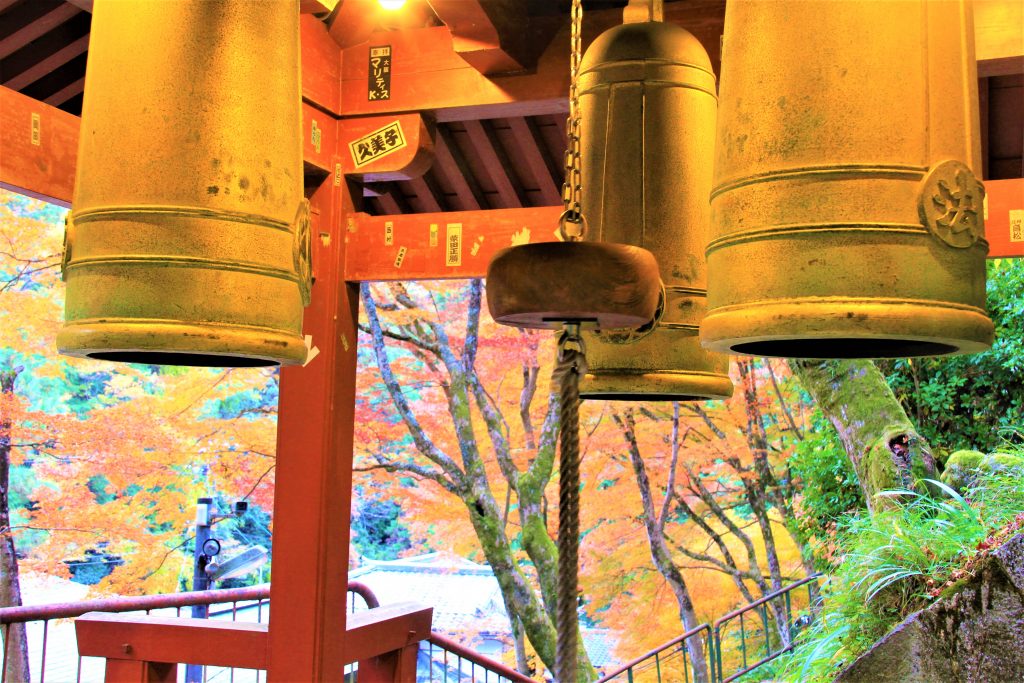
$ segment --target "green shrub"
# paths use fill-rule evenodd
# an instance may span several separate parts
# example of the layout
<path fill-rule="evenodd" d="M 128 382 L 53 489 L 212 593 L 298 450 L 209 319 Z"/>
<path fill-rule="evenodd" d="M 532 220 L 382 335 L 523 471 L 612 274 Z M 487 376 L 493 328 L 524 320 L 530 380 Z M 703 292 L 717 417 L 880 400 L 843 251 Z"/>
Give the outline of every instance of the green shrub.
<path fill-rule="evenodd" d="M 1024 280 L 1024 259 L 996 259 L 988 261 L 987 308 L 995 326 L 995 341 L 990 351 L 980 354 L 882 361 L 877 362 L 891 387 L 922 435 L 935 450 L 970 448 L 988 453 L 998 450 L 1001 444 L 1000 430 L 1012 425 L 1024 424 Z M 1021 435 L 1014 433 L 1009 437 L 1020 444 Z"/>
<path fill-rule="evenodd" d="M 915 491 L 899 490 L 882 493 L 896 499 L 900 504 L 880 510 L 870 517 L 863 513 L 851 517 L 841 528 L 837 539 L 844 552 L 839 568 L 823 588 L 824 606 L 816 621 L 798 637 L 794 651 L 776 664 L 776 681 L 826 682 L 905 617 L 933 601 L 940 587 L 964 565 L 990 533 L 1010 521 L 1024 506 L 1024 481 L 1012 468 L 994 472 L 964 496 L 942 482 L 929 481 L 926 488 L 939 493 L 930 497 Z"/>

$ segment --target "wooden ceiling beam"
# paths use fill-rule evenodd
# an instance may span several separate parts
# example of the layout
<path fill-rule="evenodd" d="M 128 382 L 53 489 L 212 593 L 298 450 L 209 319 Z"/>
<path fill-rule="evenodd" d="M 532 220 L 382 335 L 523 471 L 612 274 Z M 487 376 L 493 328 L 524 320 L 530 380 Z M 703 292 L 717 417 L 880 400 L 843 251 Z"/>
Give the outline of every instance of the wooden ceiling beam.
<path fill-rule="evenodd" d="M 452 139 L 450 133 L 442 126 L 438 126 L 435 142 L 435 169 L 446 178 L 451 189 L 455 192 L 460 210 L 479 210 L 486 207 L 483 194 L 469 170 L 460 152 Z"/>
<path fill-rule="evenodd" d="M 45 14 L 0 40 L 0 59 L 5 58 L 79 13 L 80 9 L 68 3 L 63 3 Z"/>
<path fill-rule="evenodd" d="M 85 77 L 83 76 L 47 97 L 44 101 L 47 104 L 55 107 L 59 107 L 72 98 L 83 93 L 84 91 Z"/>
<path fill-rule="evenodd" d="M 439 197 L 441 197 L 440 192 L 435 192 L 435 188 L 430 186 L 434 183 L 428 182 L 427 177 L 428 173 L 423 176 L 413 178 L 408 181 L 411 188 L 415 193 L 420 213 L 436 213 L 444 210 L 440 203 Z"/>
<path fill-rule="evenodd" d="M 476 156 L 482 164 L 485 172 L 489 177 L 497 192 L 501 205 L 493 208 L 520 208 L 526 203 L 521 189 L 514 186 L 510 175 L 512 167 L 490 129 L 491 123 L 487 121 L 469 120 L 463 123 Z"/>
<path fill-rule="evenodd" d="M 528 3 L 519 0 L 428 0 L 433 11 L 447 27 L 451 35 L 453 50 L 471 66 L 485 76 L 522 71 L 533 68 L 541 50 L 546 46 L 543 40 L 550 40 L 554 32 L 545 24 L 542 31 L 538 31 L 536 22 L 531 22 L 527 13 Z"/>
<path fill-rule="evenodd" d="M 561 193 L 559 187 L 561 180 L 553 171 L 546 157 L 542 151 L 542 147 L 545 143 L 534 122 L 523 117 L 507 118 L 507 122 L 515 138 L 521 141 L 521 151 L 529 171 L 539 192 L 539 205 L 556 205 L 562 201 Z"/>
<path fill-rule="evenodd" d="M 15 90 L 20 90 L 53 71 L 63 66 L 68 62 L 87 51 L 89 43 L 89 34 L 81 37 L 27 69 L 5 81 L 2 85 Z"/>

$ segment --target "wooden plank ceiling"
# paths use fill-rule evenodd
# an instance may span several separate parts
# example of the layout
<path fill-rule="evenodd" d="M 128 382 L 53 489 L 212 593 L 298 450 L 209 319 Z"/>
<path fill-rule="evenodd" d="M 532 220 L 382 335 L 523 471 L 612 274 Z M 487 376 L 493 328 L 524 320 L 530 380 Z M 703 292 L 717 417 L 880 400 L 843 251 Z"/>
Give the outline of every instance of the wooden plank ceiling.
<path fill-rule="evenodd" d="M 559 204 L 566 122 L 560 113 L 475 120 L 438 122 L 435 131 L 435 164 L 424 176 L 411 180 L 364 184 L 364 211 L 378 215 L 550 206 Z M 81 110 L 91 17 L 89 0 L 0 0 L 0 81 L 2 85 L 77 115 Z M 1024 78 L 1019 73 L 980 79 L 986 178 L 994 179 L 1022 177 L 1021 140 L 1024 121 L 1021 111 Z M 567 15 L 569 0 L 527 0 L 529 17 Z M 425 3 L 419 1 L 416 27 L 442 25 L 442 19 Z M 626 0 L 592 0 L 585 3 L 585 10 L 622 8 Z M 443 3 L 435 7 L 444 16 Z M 678 0 L 680 7 L 688 0 Z"/>

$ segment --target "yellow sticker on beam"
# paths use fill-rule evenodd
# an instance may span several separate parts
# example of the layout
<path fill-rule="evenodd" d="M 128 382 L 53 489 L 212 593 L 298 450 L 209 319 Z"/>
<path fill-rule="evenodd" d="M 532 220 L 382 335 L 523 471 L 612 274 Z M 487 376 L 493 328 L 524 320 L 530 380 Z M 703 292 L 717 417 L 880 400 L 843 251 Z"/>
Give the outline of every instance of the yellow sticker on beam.
<path fill-rule="evenodd" d="M 394 262 L 394 266 L 397 270 L 402 266 L 407 250 L 405 246 L 400 247 Z"/>
<path fill-rule="evenodd" d="M 1010 242 L 1024 242 L 1024 210 L 1015 209 L 1009 211 L 1009 224 Z"/>
<path fill-rule="evenodd" d="M 462 246 L 462 223 L 450 223 L 446 225 L 446 266 L 461 266 Z"/>
<path fill-rule="evenodd" d="M 393 222 L 387 220 L 384 225 L 384 238 L 385 246 L 389 246 L 393 245 L 394 235 L 394 229 Z"/>
<path fill-rule="evenodd" d="M 407 146 L 407 142 L 403 133 L 400 122 L 396 120 L 389 124 L 349 143 L 349 150 L 356 168 L 362 167 L 378 160 Z"/>
<path fill-rule="evenodd" d="M 432 223 L 429 227 L 429 247 L 436 247 L 438 244 L 438 237 L 439 231 L 438 224 Z"/>

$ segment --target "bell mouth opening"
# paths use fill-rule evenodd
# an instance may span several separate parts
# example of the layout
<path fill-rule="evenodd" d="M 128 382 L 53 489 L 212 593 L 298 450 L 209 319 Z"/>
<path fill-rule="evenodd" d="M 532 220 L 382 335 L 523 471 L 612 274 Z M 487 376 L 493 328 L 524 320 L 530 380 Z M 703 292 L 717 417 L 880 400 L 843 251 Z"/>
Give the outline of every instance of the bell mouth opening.
<path fill-rule="evenodd" d="M 254 357 L 191 353 L 147 351 L 105 351 L 86 354 L 89 358 L 116 362 L 155 365 L 185 366 L 192 367 L 271 367 L 280 365 L 277 361 Z"/>
<path fill-rule="evenodd" d="M 686 394 L 661 394 L 618 392 L 601 392 L 597 393 L 581 394 L 580 398 L 583 400 L 597 400 L 647 402 L 663 402 L 667 401 L 680 402 L 702 402 L 716 399 L 711 397 Z"/>
<path fill-rule="evenodd" d="M 735 344 L 730 347 L 731 352 L 740 355 L 795 358 L 826 359 L 903 358 L 909 357 L 949 355 L 960 351 L 959 347 L 945 343 L 912 339 L 856 338 L 803 339 L 799 338 L 762 340 Z"/>

